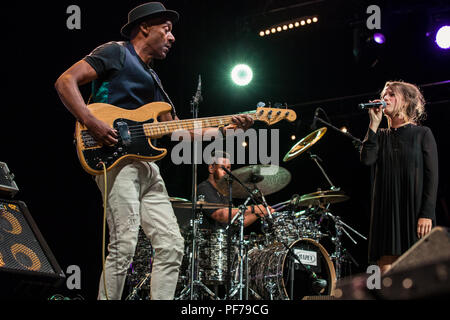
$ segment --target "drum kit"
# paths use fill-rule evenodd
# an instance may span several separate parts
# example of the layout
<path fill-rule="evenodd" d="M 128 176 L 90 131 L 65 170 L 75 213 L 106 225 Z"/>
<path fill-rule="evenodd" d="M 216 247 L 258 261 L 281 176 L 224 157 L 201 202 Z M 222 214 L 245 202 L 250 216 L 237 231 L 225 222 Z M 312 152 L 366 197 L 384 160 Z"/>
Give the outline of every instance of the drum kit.
<path fill-rule="evenodd" d="M 246 199 L 225 229 L 200 229 L 203 210 L 224 208 L 224 204 L 208 203 L 200 195 L 196 207 L 198 213 L 190 222 L 190 226 L 183 231 L 185 240 L 185 253 L 181 267 L 175 299 L 180 300 L 201 300 L 205 299 L 222 300 L 245 300 L 249 299 L 280 300 L 290 300 L 307 299 L 312 296 L 332 296 L 336 281 L 343 276 L 343 266 L 357 263 L 343 246 L 343 235 L 347 236 L 353 243 L 357 244 L 350 231 L 367 241 L 367 238 L 330 212 L 330 205 L 350 199 L 340 188 L 334 186 L 320 164 L 321 159 L 307 150 L 323 137 L 326 131 L 326 126 L 313 132 L 295 144 L 286 155 L 282 161 L 290 161 L 306 151 L 317 165 L 330 185 L 330 189 L 302 195 L 294 195 L 288 200 L 268 207 L 264 197 L 283 189 L 291 180 L 291 174 L 284 168 L 272 165 L 251 165 L 234 170 L 217 183 L 218 191 L 232 199 Z M 130 267 L 128 279 L 132 289 L 127 299 L 131 300 L 142 299 L 143 293 L 149 291 L 149 280 L 151 276 L 151 245 L 141 229 L 135 256 Z M 244 213 L 246 208 L 252 201 L 256 204 L 263 204 L 267 211 L 261 213 L 261 234 L 251 233 L 244 237 Z M 174 208 L 192 208 L 192 202 L 182 198 L 170 198 Z"/>

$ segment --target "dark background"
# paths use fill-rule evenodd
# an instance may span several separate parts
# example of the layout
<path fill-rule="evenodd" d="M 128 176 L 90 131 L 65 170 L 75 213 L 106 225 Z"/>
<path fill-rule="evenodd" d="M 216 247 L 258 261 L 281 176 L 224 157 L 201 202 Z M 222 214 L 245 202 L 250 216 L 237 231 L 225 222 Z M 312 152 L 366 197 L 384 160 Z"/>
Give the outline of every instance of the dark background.
<path fill-rule="evenodd" d="M 285 103 L 298 114 L 296 123 L 281 122 L 270 128 L 280 129 L 280 165 L 291 171 L 292 180 L 283 190 L 266 197 L 270 205 L 287 200 L 294 194 L 305 194 L 330 187 L 316 165 L 304 154 L 287 163 L 281 163 L 282 158 L 295 142 L 289 139 L 294 133 L 298 140 L 312 132 L 311 125 L 315 109 L 321 107 L 327 114 L 318 114 L 338 127 L 346 126 L 355 137 L 363 140 L 369 121 L 366 112 L 357 109 L 358 103 L 377 98 L 386 81 L 400 79 L 420 85 L 427 102 L 427 119 L 422 123 L 432 129 L 438 146 L 440 177 L 436 212 L 438 225 L 450 226 L 449 211 L 448 130 L 450 85 L 449 66 L 450 50 L 439 50 L 433 41 L 436 20 L 450 18 L 444 1 L 193 1 L 163 1 L 167 8 L 178 11 L 182 17 L 172 30 L 177 41 L 165 61 L 156 61 L 155 67 L 181 118 L 191 118 L 189 103 L 196 89 L 199 73 L 202 78 L 204 100 L 200 106 L 200 116 L 231 114 L 254 109 L 258 101 Z M 60 74 L 100 44 L 113 40 L 123 40 L 118 30 L 126 23 L 128 10 L 143 2 L 137 1 L 60 1 L 56 3 L 28 3 L 12 4 L 2 9 L 3 37 L 3 102 L 0 114 L 0 161 L 7 163 L 21 191 L 14 198 L 25 202 L 63 271 L 70 265 L 79 265 L 82 271 L 82 289 L 64 293 L 70 296 L 80 294 L 86 299 L 95 299 L 101 266 L 102 220 L 102 199 L 92 178 L 80 167 L 73 143 L 74 119 L 61 103 L 53 85 Z M 331 211 L 364 235 L 368 235 L 370 208 L 370 169 L 359 163 L 359 155 L 350 139 L 329 128 L 324 137 L 310 149 L 323 160 L 322 165 L 333 182 L 349 196 L 350 200 L 332 206 Z M 167 157 L 160 162 L 169 195 L 190 199 L 191 185 L 191 167 L 187 165 L 174 166 Z M 278 22 L 309 15 L 318 15 L 319 22 L 313 25 L 261 38 L 258 31 Z M 373 3 L 381 6 L 381 30 L 387 41 L 381 46 L 365 41 L 374 32 L 366 28 L 366 8 Z M 367 242 L 354 235 L 356 245 L 346 239 L 344 243 L 360 266 L 353 266 L 353 272 L 365 272 L 367 265 Z M 254 73 L 253 81 L 246 87 L 233 86 L 229 76 L 232 66 L 242 62 L 250 65 Z M 81 7 L 81 30 L 68 30 L 66 8 L 73 3 Z M 206 178 L 205 167 L 199 166 L 199 181 Z M 90 87 L 86 86 L 81 89 L 85 99 L 89 97 Z M 254 128 L 266 128 L 259 123 Z"/>

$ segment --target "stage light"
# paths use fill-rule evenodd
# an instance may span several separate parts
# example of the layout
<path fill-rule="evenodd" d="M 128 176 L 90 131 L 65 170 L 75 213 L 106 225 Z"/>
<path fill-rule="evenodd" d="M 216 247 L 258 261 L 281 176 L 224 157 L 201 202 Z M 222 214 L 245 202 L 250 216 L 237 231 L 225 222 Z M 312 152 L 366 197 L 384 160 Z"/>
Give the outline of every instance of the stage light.
<path fill-rule="evenodd" d="M 435 39 L 435 41 L 439 48 L 444 49 L 449 49 L 450 47 L 450 26 L 447 25 L 445 26 L 440 27 L 436 34 Z"/>
<path fill-rule="evenodd" d="M 244 86 L 248 85 L 251 81 L 253 77 L 253 73 L 251 69 L 248 65 L 242 64 L 238 64 L 233 68 L 231 73 L 231 77 L 234 83 L 240 86 Z"/>
<path fill-rule="evenodd" d="M 242 142 L 242 147 L 245 147 L 243 148 L 247 147 L 248 143 L 247 145 L 247 142 L 243 141 L 245 142 Z"/>
<path fill-rule="evenodd" d="M 291 140 L 293 141 L 296 140 L 296 137 L 293 133 L 291 136 Z"/>
<path fill-rule="evenodd" d="M 286 21 L 281 22 L 275 25 L 269 26 L 266 30 L 265 28 L 265 35 L 274 34 L 277 32 L 287 31 L 301 26 L 305 26 L 306 24 L 310 25 L 319 21 L 317 16 L 306 16 L 299 18 L 293 19 Z M 259 34 L 262 38 L 262 31 L 260 31 Z"/>
<path fill-rule="evenodd" d="M 262 37 L 265 35 L 264 31 L 260 31 L 259 35 Z"/>
<path fill-rule="evenodd" d="M 376 43 L 380 44 L 383 44 L 385 41 L 385 36 L 381 33 L 376 33 L 373 35 L 373 39 Z"/>
<path fill-rule="evenodd" d="M 348 130 L 346 126 L 343 126 L 340 128 L 341 132 L 346 133 L 348 132 Z"/>

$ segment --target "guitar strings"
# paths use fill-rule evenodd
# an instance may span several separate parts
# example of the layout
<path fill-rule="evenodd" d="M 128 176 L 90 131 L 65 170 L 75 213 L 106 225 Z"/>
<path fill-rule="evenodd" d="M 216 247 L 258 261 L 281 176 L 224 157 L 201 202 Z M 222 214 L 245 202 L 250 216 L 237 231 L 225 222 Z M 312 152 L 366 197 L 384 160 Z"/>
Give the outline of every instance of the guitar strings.
<path fill-rule="evenodd" d="M 153 123 L 146 123 L 127 127 L 129 128 L 130 136 L 134 133 L 139 133 L 144 132 L 145 135 L 138 136 L 134 135 L 133 138 L 147 137 L 145 132 L 149 130 L 150 134 L 166 134 L 170 132 L 170 130 L 176 131 L 177 130 L 186 130 L 195 129 L 195 122 L 203 123 L 205 121 L 202 119 L 216 119 L 216 122 L 222 120 L 229 120 L 233 116 L 222 116 L 218 117 L 200 118 L 203 120 L 193 119 L 188 119 L 178 120 L 177 124 L 173 123 L 169 123 L 172 121 Z M 83 142 L 88 142 L 86 143 L 97 141 L 90 135 L 83 137 Z M 164 126 L 164 130 L 160 129 L 158 130 L 156 128 Z M 213 127 L 216 125 L 206 126 L 209 127 Z M 182 122 L 182 124 L 179 123 Z"/>
<path fill-rule="evenodd" d="M 146 123 L 132 126 L 128 126 L 130 134 L 133 138 L 139 138 L 144 137 L 151 138 L 145 132 L 150 130 L 150 134 L 160 135 L 159 134 L 165 135 L 170 132 L 171 129 L 178 130 L 188 130 L 195 129 L 195 123 L 205 123 L 208 119 L 212 119 L 216 122 L 222 120 L 229 120 L 233 115 L 229 115 L 227 116 L 210 117 L 195 119 L 188 119 L 178 120 L 177 123 L 172 123 L 172 121 L 153 123 Z M 84 143 L 88 143 L 97 142 L 90 134 L 89 136 L 85 136 L 81 139 Z M 258 120 L 258 116 L 256 111 L 251 111 L 247 113 L 254 119 Z M 156 129 L 164 126 L 165 130 L 160 129 L 155 132 L 155 128 Z M 144 131 L 144 135 L 136 135 L 136 133 L 140 133 Z M 215 125 L 205 126 L 206 127 L 215 127 Z M 122 140 L 119 135 L 119 141 Z M 165 132 L 169 129 L 167 133 Z M 144 125 L 146 126 L 144 129 Z"/>

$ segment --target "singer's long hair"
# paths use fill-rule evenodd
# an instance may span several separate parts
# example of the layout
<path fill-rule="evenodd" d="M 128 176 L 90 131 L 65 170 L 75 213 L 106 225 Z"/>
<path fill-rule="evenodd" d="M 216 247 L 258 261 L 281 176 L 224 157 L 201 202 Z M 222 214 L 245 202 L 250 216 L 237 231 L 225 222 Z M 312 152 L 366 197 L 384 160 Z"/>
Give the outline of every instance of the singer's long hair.
<path fill-rule="evenodd" d="M 402 81 L 387 81 L 381 93 L 381 97 L 383 97 L 388 89 L 391 89 L 395 96 L 397 101 L 394 111 L 393 117 L 398 116 L 403 119 L 407 122 L 412 122 L 419 125 L 421 121 L 425 120 L 426 116 L 425 107 L 425 100 L 421 91 L 416 85 Z M 389 117 L 387 117 L 388 121 L 388 126 L 391 126 Z"/>

